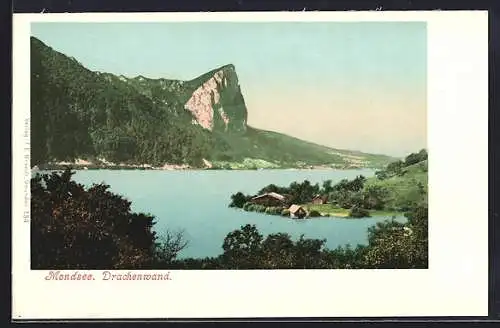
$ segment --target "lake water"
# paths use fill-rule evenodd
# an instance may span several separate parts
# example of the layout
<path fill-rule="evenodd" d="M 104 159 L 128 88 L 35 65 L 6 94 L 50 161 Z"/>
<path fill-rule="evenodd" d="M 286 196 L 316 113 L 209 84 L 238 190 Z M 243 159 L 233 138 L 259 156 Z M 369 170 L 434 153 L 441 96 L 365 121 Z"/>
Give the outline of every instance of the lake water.
<path fill-rule="evenodd" d="M 132 211 L 150 213 L 157 218 L 156 231 L 160 234 L 167 229 L 174 231 L 182 229 L 189 242 L 188 247 L 182 251 L 179 257 L 195 257 L 216 256 L 222 253 L 222 243 L 228 233 L 246 224 L 255 224 L 260 232 L 265 236 L 271 233 L 284 232 L 290 234 L 294 239 L 304 234 L 306 238 L 327 239 L 327 247 L 332 249 L 348 243 L 352 245 L 367 243 L 367 229 L 379 221 L 383 221 L 389 217 L 377 217 L 357 219 L 314 218 L 306 220 L 298 220 L 229 208 L 230 195 L 238 191 L 253 194 L 270 183 L 286 187 L 292 182 L 307 179 L 312 183 L 321 182 L 329 178 L 335 183 L 344 178 L 351 179 L 361 174 L 367 177 L 374 175 L 373 170 L 252 170 L 244 171 L 202 170 L 198 171 L 114 170 L 96 170 L 78 171 L 74 176 L 75 180 L 87 186 L 96 183 L 104 182 L 109 185 L 111 190 L 132 201 Z"/>

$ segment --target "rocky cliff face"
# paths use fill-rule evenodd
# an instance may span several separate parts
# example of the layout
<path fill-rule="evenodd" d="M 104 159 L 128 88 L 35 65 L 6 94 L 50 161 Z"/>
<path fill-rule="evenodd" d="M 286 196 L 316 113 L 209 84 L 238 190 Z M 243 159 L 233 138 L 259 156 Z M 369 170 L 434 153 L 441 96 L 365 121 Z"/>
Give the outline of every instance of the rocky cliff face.
<path fill-rule="evenodd" d="M 392 158 L 342 151 L 322 146 L 270 131 L 264 131 L 247 126 L 247 110 L 234 65 L 228 65 L 218 68 L 189 81 L 165 79 L 153 79 L 142 76 L 130 78 L 109 73 L 91 71 L 75 60 L 51 48 L 38 39 L 31 37 L 31 137 L 32 143 L 31 166 L 53 162 L 82 163 L 87 166 L 89 162 L 80 161 L 98 158 L 132 167 L 152 166 L 181 168 L 187 165 L 194 167 L 207 167 L 213 164 L 213 168 L 229 167 L 233 168 L 280 167 L 303 167 L 307 165 L 344 165 L 353 161 L 344 159 L 350 155 L 364 161 L 363 166 L 375 162 L 386 165 Z"/>
<path fill-rule="evenodd" d="M 196 79 L 200 85 L 194 90 L 184 106 L 193 116 L 193 124 L 197 124 L 206 129 L 211 131 L 238 132 L 245 132 L 247 127 L 247 109 L 242 95 L 234 65 L 227 65 L 218 69 L 212 71 Z"/>

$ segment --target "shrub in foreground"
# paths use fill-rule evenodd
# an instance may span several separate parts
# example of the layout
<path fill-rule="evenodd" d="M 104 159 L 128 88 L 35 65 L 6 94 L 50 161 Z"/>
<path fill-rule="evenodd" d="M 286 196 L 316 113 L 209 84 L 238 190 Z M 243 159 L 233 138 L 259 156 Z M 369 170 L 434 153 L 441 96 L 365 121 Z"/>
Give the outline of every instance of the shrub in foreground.
<path fill-rule="evenodd" d="M 96 184 L 87 189 L 82 185 L 71 180 L 73 173 L 68 169 L 61 173 L 55 172 L 49 175 L 37 175 L 31 179 L 31 269 L 127 269 L 150 268 L 166 260 L 172 261 L 185 245 L 181 236 L 173 236 L 163 244 L 158 242 L 156 235 L 152 228 L 155 223 L 153 216 L 141 213 L 133 213 L 130 208 L 131 202 L 109 191 L 109 186 L 102 184 Z"/>

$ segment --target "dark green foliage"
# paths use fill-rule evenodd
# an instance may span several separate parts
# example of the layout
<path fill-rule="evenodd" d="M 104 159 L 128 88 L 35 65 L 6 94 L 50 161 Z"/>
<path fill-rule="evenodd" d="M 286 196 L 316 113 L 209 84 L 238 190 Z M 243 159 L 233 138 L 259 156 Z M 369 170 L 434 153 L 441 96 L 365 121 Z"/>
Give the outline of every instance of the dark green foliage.
<path fill-rule="evenodd" d="M 86 190 L 83 186 L 71 180 L 73 173 L 68 169 L 61 173 L 57 172 L 32 177 L 31 184 L 31 260 L 32 269 L 142 269 L 160 268 L 168 266 L 176 259 L 177 255 L 187 244 L 181 232 L 173 234 L 168 231 L 164 232 L 159 240 L 152 228 L 155 223 L 153 216 L 140 213 L 133 213 L 130 209 L 131 203 L 120 196 L 108 191 L 109 186 L 102 184 L 94 185 Z"/>
<path fill-rule="evenodd" d="M 163 268 L 167 269 L 188 270 L 197 270 L 204 269 L 208 270 L 219 269 L 224 269 L 224 265 L 223 261 L 221 257 L 208 257 L 204 258 L 190 258 L 180 259 L 168 264 L 169 265 Z"/>
<path fill-rule="evenodd" d="M 370 216 L 369 211 L 357 205 L 354 205 L 349 212 L 349 216 L 355 218 L 359 218 L 368 217 Z"/>
<path fill-rule="evenodd" d="M 128 78 L 111 74 L 90 71 L 75 60 L 55 51 L 36 38 L 31 37 L 31 88 L 32 166 L 53 161 L 64 160 L 104 158 L 109 161 L 136 164 L 146 163 L 157 167 L 166 163 L 177 164 L 188 164 L 195 167 L 203 167 L 202 160 L 241 162 L 246 158 L 260 159 L 286 167 L 294 167 L 306 165 L 317 165 L 346 164 L 342 156 L 331 154 L 336 150 L 304 141 L 281 134 L 247 127 L 247 111 L 234 66 L 228 65 L 218 68 L 189 81 L 182 81 L 163 79 L 151 79 L 144 77 Z M 221 100 L 212 107 L 216 114 L 222 106 L 229 121 L 227 128 L 218 114 L 214 116 L 214 127 L 212 132 L 192 124 L 193 116 L 183 107 L 195 90 L 221 69 L 225 72 L 226 84 L 217 86 Z M 379 165 L 391 159 L 387 156 L 357 153 L 374 165 Z M 230 168 L 229 164 L 223 164 L 221 168 Z M 353 152 L 339 151 L 348 154 Z"/>
<path fill-rule="evenodd" d="M 409 155 L 405 158 L 405 163 L 404 161 L 405 166 L 409 166 L 426 160 L 428 159 L 428 154 L 426 150 L 424 149 L 423 149 L 418 152 L 420 153 L 413 153 Z"/>
<path fill-rule="evenodd" d="M 32 87 L 31 104 L 33 140 L 37 143 L 32 146 L 32 165 L 54 160 L 71 160 L 79 157 L 84 158 L 103 157 L 112 162 L 121 162 L 148 163 L 154 165 L 162 165 L 166 162 L 182 164 L 199 165 L 202 158 L 208 154 L 214 141 L 211 134 L 198 127 L 192 125 L 190 114 L 179 106 L 179 101 L 175 100 L 167 104 L 157 102 L 141 93 L 131 84 L 125 82 L 110 74 L 101 74 L 87 70 L 76 61 L 54 51 L 35 38 L 31 38 L 31 83 Z"/>
<path fill-rule="evenodd" d="M 262 243 L 261 250 L 262 248 L 262 256 L 260 260 L 259 266 L 263 268 L 271 269 L 290 268 L 294 266 L 295 260 L 295 247 L 294 243 L 291 239 L 290 235 L 283 233 L 269 234 L 266 239 Z"/>
<path fill-rule="evenodd" d="M 299 239 L 295 244 L 295 261 L 294 268 L 301 268 L 305 269 L 312 268 L 321 267 L 321 262 L 322 250 L 326 241 L 326 239 L 321 240 L 317 239 L 306 239 L 302 234 Z"/>
<path fill-rule="evenodd" d="M 261 244 L 263 237 L 253 225 L 245 225 L 240 230 L 236 230 L 228 234 L 224 240 L 222 247 L 224 251 L 222 258 L 225 264 L 234 269 L 249 269 L 259 267 L 259 259 L 261 255 Z"/>
<path fill-rule="evenodd" d="M 158 243 L 156 235 L 152 228 L 155 223 L 153 216 L 131 212 L 130 207 L 131 203 L 120 196 L 108 191 L 109 186 L 101 184 L 94 185 L 86 190 L 83 186 L 71 180 L 72 172 L 68 169 L 61 173 L 55 172 L 49 175 L 36 175 L 31 181 L 31 269 L 130 269 L 149 268 L 165 265 L 175 259 L 178 252 L 186 246 L 181 234 L 174 235 L 167 233 L 168 239 Z"/>
<path fill-rule="evenodd" d="M 309 180 L 304 180 L 302 183 L 292 182 L 289 187 L 281 187 L 271 184 L 261 189 L 258 193 L 259 195 L 271 192 L 275 192 L 286 196 L 284 206 L 288 207 L 292 204 L 298 204 L 310 202 L 316 194 L 318 194 L 320 190 L 319 184 L 312 185 Z M 239 192 L 231 196 L 231 200 L 230 207 L 240 207 L 236 205 L 240 205 L 244 210 L 270 213 L 275 214 L 281 214 L 283 206 L 276 206 L 276 204 L 272 203 L 260 205 L 254 204 L 247 204 L 252 197 L 253 196 L 247 196 L 240 192 Z M 273 210 L 266 211 L 266 208 L 273 208 Z"/>
<path fill-rule="evenodd" d="M 302 183 L 293 182 L 287 187 L 282 187 L 271 184 L 261 189 L 257 194 L 262 194 L 271 192 L 275 192 L 280 194 L 286 196 L 286 203 L 289 207 L 292 204 L 299 204 L 309 202 L 312 200 L 315 195 L 319 193 L 320 189 L 319 185 L 317 184 L 312 185 L 309 180 L 304 180 Z"/>
<path fill-rule="evenodd" d="M 403 212 L 415 207 L 427 203 L 427 160 L 422 161 L 406 167 L 403 161 L 397 161 L 388 165 L 389 169 L 377 171 L 377 179 L 370 178 L 369 180 L 360 175 L 351 180 L 343 179 L 334 185 L 331 180 L 325 180 L 320 188 L 319 184 L 312 185 L 309 181 L 293 182 L 287 187 L 278 186 L 274 184 L 270 184 L 261 189 L 258 194 L 274 192 L 287 196 L 284 206 L 295 204 L 309 204 L 316 195 L 327 195 L 327 202 L 349 211 L 351 217 L 368 217 L 371 210 L 381 211 L 385 210 Z M 418 153 L 419 158 L 428 158 L 424 149 Z M 253 206 L 245 209 L 255 211 L 262 211 L 262 208 Z M 244 202 L 242 197 L 251 197 L 243 195 L 237 195 L 241 198 L 240 203 Z M 274 204 L 267 204 L 268 208 Z M 271 213 L 270 209 L 265 213 Z M 281 215 L 290 215 L 286 213 Z M 394 172 L 398 172 L 396 176 Z"/>
<path fill-rule="evenodd" d="M 334 189 L 332 184 L 332 180 L 327 180 L 323 182 L 322 187 L 322 193 L 324 194 L 328 194 L 335 190 Z"/>
<path fill-rule="evenodd" d="M 404 195 L 402 195 L 396 200 L 395 205 L 399 210 L 404 211 L 408 211 L 417 206 L 427 203 L 427 193 L 424 187 L 421 182 L 417 182 L 416 180 L 413 180 L 412 183 L 414 187 L 406 192 Z"/>
<path fill-rule="evenodd" d="M 100 269 L 146 267 L 153 263 L 154 232 L 150 231 L 153 224 L 153 217 L 140 214 L 134 214 L 130 212 L 130 202 L 110 193 L 106 185 L 95 185 L 87 191 L 82 186 L 71 181 L 72 172 L 68 170 L 60 175 L 56 174 L 34 177 L 31 182 L 31 194 L 32 198 L 31 207 L 31 242 L 32 246 L 31 263 L 33 269 Z"/>
<path fill-rule="evenodd" d="M 229 234 L 224 243 L 224 254 L 217 258 L 201 260 L 197 265 L 190 268 L 204 268 L 233 269 L 241 268 L 254 269 L 305 269 L 309 268 L 324 269 L 377 269 L 390 268 L 394 269 L 417 268 L 428 268 L 428 211 L 426 206 L 413 208 L 407 215 L 408 223 L 401 223 L 391 220 L 379 223 L 368 229 L 369 245 L 359 245 L 353 248 L 349 245 L 332 250 L 324 248 L 325 240 L 300 238 L 294 242 L 288 234 L 279 233 L 269 235 L 264 239 L 255 226 L 247 225 Z M 233 247 L 226 247 L 229 243 Z"/>
<path fill-rule="evenodd" d="M 358 178 L 351 181 L 344 179 L 337 184 L 330 188 L 326 183 L 327 190 L 334 189 L 329 194 L 329 202 L 345 209 L 349 209 L 355 206 L 369 210 L 392 210 L 404 212 L 416 206 L 423 204 L 427 202 L 427 189 L 426 185 L 427 179 L 427 152 L 423 150 L 416 154 L 411 154 L 408 156 L 410 165 L 406 166 L 406 162 L 400 161 L 396 161 L 389 164 L 385 170 L 380 170 L 376 172 L 376 179 L 367 180 L 362 178 Z M 424 160 L 414 163 L 415 158 Z"/>
<path fill-rule="evenodd" d="M 428 178 L 427 169 L 428 165 L 427 158 L 427 152 L 423 150 L 418 153 L 407 156 L 408 161 L 404 162 L 400 161 L 389 164 L 385 170 L 378 171 L 376 180 L 372 179 L 368 185 L 364 188 L 365 198 L 365 207 L 377 209 L 377 207 L 384 208 L 389 210 L 406 211 L 414 207 L 427 203 L 427 188 Z M 415 160 L 422 160 L 415 163 Z"/>
<path fill-rule="evenodd" d="M 380 180 L 384 180 L 389 178 L 393 176 L 401 176 L 407 173 L 406 169 L 418 163 L 426 173 L 427 171 L 427 163 L 428 155 L 427 150 L 423 149 L 416 153 L 412 153 L 407 156 L 404 161 L 399 160 L 389 163 L 384 170 L 380 170 L 375 173 L 376 177 Z"/>
<path fill-rule="evenodd" d="M 362 205 L 364 208 L 378 210 L 382 210 L 385 205 L 385 200 L 388 196 L 388 192 L 386 188 L 380 185 L 368 185 L 363 189 L 362 194 Z"/>
<path fill-rule="evenodd" d="M 379 223 L 375 226 L 369 229 L 369 247 L 365 255 L 365 262 L 367 267 L 384 268 L 427 268 L 428 264 L 428 212 L 427 207 L 417 207 L 407 214 L 408 220 L 408 224 L 402 224 L 395 221 L 390 221 Z"/>
<path fill-rule="evenodd" d="M 344 247 L 339 247 L 333 250 L 324 250 L 324 268 L 331 269 L 358 269 L 367 268 L 365 261 L 365 254 L 368 247 L 364 245 L 358 245 L 356 248 L 352 248 L 349 244 Z"/>
<path fill-rule="evenodd" d="M 289 200 L 289 204 L 301 204 L 309 202 L 313 199 L 315 195 L 319 193 L 320 189 L 318 184 L 313 185 L 307 180 L 305 180 L 301 183 L 292 182 L 289 187 L 288 194 L 290 195 Z"/>
<path fill-rule="evenodd" d="M 263 194 L 273 192 L 280 194 L 285 194 L 288 192 L 288 188 L 276 186 L 275 184 L 271 184 L 267 186 L 258 191 L 257 195 L 258 193 L 259 195 Z"/>
<path fill-rule="evenodd" d="M 313 268 L 320 263 L 321 253 L 325 240 L 306 239 L 302 235 L 297 242 L 293 242 L 288 234 L 280 233 L 268 235 L 266 239 L 260 234 L 254 225 L 245 225 L 229 234 L 224 241 L 223 248 L 224 252 L 220 257 L 223 268 L 234 269 L 252 269 L 265 268 L 269 269 L 286 268 Z"/>
<path fill-rule="evenodd" d="M 242 193 L 243 192 L 238 192 L 235 194 L 231 195 L 231 202 L 229 206 L 230 207 L 232 207 L 243 208 L 246 203 L 252 198 L 252 196 L 248 196 Z"/>
<path fill-rule="evenodd" d="M 168 267 L 176 260 L 178 253 L 184 249 L 188 245 L 188 241 L 185 240 L 183 236 L 184 235 L 182 231 L 174 234 L 169 231 L 164 231 L 161 233 L 161 237 L 158 238 L 159 242 L 156 242 L 155 253 L 154 255 L 155 259 L 155 267 L 158 268 Z"/>
<path fill-rule="evenodd" d="M 302 236 L 294 242 L 289 235 L 284 233 L 270 234 L 265 239 L 253 225 L 243 226 L 227 235 L 223 245 L 224 252 L 220 257 L 200 259 L 187 259 L 173 262 L 170 268 L 199 269 L 343 269 L 383 269 L 428 268 L 428 215 L 427 206 L 414 207 L 407 215 L 408 219 L 407 223 L 401 223 L 391 220 L 379 223 L 368 229 L 369 245 L 359 245 L 353 248 L 349 245 L 331 250 L 324 248 L 325 240 L 313 239 L 307 239 Z"/>
<path fill-rule="evenodd" d="M 383 180 L 388 178 L 388 174 L 387 173 L 385 170 L 379 170 L 381 171 L 377 171 L 376 170 L 375 175 L 379 180 Z"/>
<path fill-rule="evenodd" d="M 347 209 L 351 208 L 353 204 L 352 200 L 353 196 L 353 193 L 348 191 L 341 190 L 339 191 L 334 191 L 329 194 L 329 201 L 334 204 L 342 208 Z"/>
<path fill-rule="evenodd" d="M 333 191 L 342 191 L 355 192 L 359 191 L 363 188 L 364 184 L 366 181 L 366 177 L 365 177 L 361 175 L 350 181 L 347 179 L 343 179 L 338 183 L 331 188 Z"/>
<path fill-rule="evenodd" d="M 321 213 L 316 210 L 313 210 L 309 212 L 309 217 L 320 217 L 321 215 Z"/>
<path fill-rule="evenodd" d="M 404 162 L 400 160 L 398 160 L 387 165 L 386 170 L 387 175 L 391 176 L 394 175 L 401 175 L 402 171 L 402 169 L 404 166 Z"/>
<path fill-rule="evenodd" d="M 158 241 L 153 231 L 154 217 L 150 215 L 131 213 L 130 202 L 108 191 L 108 186 L 100 184 L 86 189 L 71 180 L 72 172 L 68 170 L 62 173 L 34 177 L 31 182 L 32 207 L 31 212 L 31 261 L 33 269 L 249 269 L 304 269 L 423 268 L 428 268 L 428 211 L 425 203 L 414 205 L 406 215 L 408 222 L 387 221 L 379 223 L 368 230 L 369 245 L 352 248 L 348 245 L 332 250 L 324 248 L 325 240 L 307 239 L 302 236 L 294 242 L 289 235 L 281 233 L 271 234 L 264 238 L 254 226 L 247 225 L 228 234 L 222 244 L 223 254 L 217 257 L 198 259 L 176 259 L 177 255 L 186 245 L 181 234 L 163 233 L 163 240 Z M 275 214 L 289 215 L 289 211 L 276 207 L 272 208 L 246 203 L 243 207 Z M 357 212 L 364 210 L 358 207 Z"/>
<path fill-rule="evenodd" d="M 362 207 L 365 206 L 364 201 L 364 196 L 362 191 L 367 178 L 361 175 L 352 180 L 344 179 L 332 187 L 330 182 L 326 184 L 326 190 L 324 187 L 323 192 L 330 190 L 328 199 L 331 202 L 344 209 L 348 209 L 354 206 Z"/>
<path fill-rule="evenodd" d="M 170 264 L 169 268 L 176 269 L 294 269 L 308 269 L 326 267 L 325 259 L 324 240 L 308 239 L 301 235 L 300 239 L 294 242 L 288 234 L 282 233 L 271 234 L 264 238 L 258 231 L 254 225 L 246 225 L 228 234 L 224 241 L 223 246 L 224 253 L 217 257 L 198 259 L 186 259 L 178 260 Z"/>

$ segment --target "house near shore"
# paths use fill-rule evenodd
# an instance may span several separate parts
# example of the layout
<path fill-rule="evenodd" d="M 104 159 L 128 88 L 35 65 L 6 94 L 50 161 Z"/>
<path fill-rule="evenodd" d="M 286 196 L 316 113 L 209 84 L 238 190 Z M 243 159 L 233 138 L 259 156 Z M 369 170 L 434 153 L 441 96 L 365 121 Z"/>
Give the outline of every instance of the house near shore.
<path fill-rule="evenodd" d="M 291 205 L 289 209 L 291 219 L 292 218 L 304 218 L 306 215 L 307 217 L 307 212 L 303 207 L 299 205 L 294 204 L 292 205 Z"/>
<path fill-rule="evenodd" d="M 285 196 L 274 192 L 271 192 L 253 197 L 250 201 L 252 203 L 266 206 L 270 207 L 271 206 L 282 206 L 285 204 L 286 198 Z"/>
<path fill-rule="evenodd" d="M 311 203 L 314 204 L 326 204 L 328 199 L 329 198 L 325 195 L 317 195 L 312 199 Z"/>

